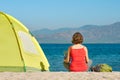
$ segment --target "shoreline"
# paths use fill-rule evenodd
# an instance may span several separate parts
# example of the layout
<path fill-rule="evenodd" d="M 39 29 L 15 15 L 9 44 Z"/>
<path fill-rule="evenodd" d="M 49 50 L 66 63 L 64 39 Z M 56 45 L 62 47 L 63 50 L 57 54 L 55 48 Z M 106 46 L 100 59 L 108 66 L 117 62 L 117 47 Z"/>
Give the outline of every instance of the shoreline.
<path fill-rule="evenodd" d="M 120 78 L 120 72 L 0 72 L 0 80 L 119 80 Z"/>

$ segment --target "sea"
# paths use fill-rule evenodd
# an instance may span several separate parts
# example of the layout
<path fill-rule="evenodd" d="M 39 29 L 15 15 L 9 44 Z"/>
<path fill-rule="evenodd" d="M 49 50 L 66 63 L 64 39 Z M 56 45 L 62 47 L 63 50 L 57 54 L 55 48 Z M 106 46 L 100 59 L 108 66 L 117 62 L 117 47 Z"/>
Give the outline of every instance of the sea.
<path fill-rule="evenodd" d="M 113 71 L 120 71 L 120 44 L 82 44 L 85 45 L 88 49 L 88 53 L 89 57 L 92 61 L 92 66 L 94 66 L 98 64 L 102 64 L 104 63 L 110 65 L 112 67 Z M 58 72 L 62 71 L 65 72 L 68 71 L 64 68 L 63 63 L 64 56 L 64 52 L 67 51 L 68 47 L 72 45 L 73 44 L 40 44 L 40 45 L 42 48 L 47 58 L 50 65 L 50 71 L 53 72 Z"/>

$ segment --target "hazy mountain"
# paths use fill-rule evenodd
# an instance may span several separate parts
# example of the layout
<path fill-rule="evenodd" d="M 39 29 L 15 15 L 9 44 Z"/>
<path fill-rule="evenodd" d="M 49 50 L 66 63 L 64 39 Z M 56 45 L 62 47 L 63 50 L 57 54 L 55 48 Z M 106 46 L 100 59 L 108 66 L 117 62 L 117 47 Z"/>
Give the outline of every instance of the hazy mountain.
<path fill-rule="evenodd" d="M 116 22 L 116 23 L 108 25 L 101 25 L 103 26 L 97 25 L 87 25 L 77 28 L 62 28 L 54 30 L 44 29 L 39 30 L 31 32 L 33 33 L 33 34 L 37 39 L 40 43 L 71 43 L 71 39 L 72 35 L 76 32 L 81 32 L 83 34 L 84 38 L 84 43 L 120 43 L 120 22 Z"/>

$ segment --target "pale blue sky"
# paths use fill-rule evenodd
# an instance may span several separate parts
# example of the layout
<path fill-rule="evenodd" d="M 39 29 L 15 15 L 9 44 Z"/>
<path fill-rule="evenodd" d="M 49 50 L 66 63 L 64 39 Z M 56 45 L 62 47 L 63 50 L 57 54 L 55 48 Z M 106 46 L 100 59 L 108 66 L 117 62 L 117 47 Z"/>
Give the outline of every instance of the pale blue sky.
<path fill-rule="evenodd" d="M 51 29 L 55 29 L 67 27 L 80 27 L 80 26 L 92 24 L 97 25 L 103 25 L 112 24 L 112 23 L 120 21 L 120 0 L 0 0 L 0 11 L 7 13 L 13 16 L 19 20 L 27 27 L 31 30 L 35 30 L 45 28 Z"/>

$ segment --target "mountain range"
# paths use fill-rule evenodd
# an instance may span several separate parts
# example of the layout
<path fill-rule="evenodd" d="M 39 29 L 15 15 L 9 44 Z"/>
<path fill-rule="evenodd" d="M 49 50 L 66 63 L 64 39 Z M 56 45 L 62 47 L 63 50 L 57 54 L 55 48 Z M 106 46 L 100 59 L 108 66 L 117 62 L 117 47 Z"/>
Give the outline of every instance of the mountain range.
<path fill-rule="evenodd" d="M 84 38 L 84 43 L 120 43 L 120 22 L 118 22 L 108 25 L 85 25 L 81 27 L 75 28 L 62 28 L 53 30 L 47 29 L 42 29 L 34 31 L 32 31 L 32 33 L 40 43 L 71 43 L 72 36 L 75 32 L 79 32 L 82 33 L 82 34 Z"/>

